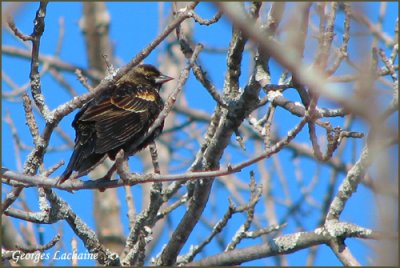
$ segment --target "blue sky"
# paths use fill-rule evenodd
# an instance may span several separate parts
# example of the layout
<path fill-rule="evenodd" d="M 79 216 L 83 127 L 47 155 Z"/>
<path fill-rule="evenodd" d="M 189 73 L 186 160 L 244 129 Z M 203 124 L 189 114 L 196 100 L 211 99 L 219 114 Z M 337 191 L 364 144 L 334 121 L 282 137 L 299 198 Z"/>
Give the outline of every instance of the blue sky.
<path fill-rule="evenodd" d="M 151 41 L 156 37 L 159 31 L 158 24 L 158 3 L 137 3 L 107 3 L 111 18 L 110 36 L 115 48 L 115 57 L 126 63 Z M 58 23 L 60 15 L 65 19 L 65 34 L 60 59 L 87 68 L 86 52 L 83 36 L 78 26 L 81 15 L 81 4 L 77 2 L 68 3 L 49 3 L 46 18 L 46 27 L 42 40 L 40 50 L 44 55 L 52 55 L 57 47 L 57 39 L 59 30 Z M 374 209 L 361 209 L 374 199 L 370 191 L 361 186 L 351 199 L 342 215 L 341 220 L 357 223 L 365 227 L 373 227 Z M 231 27 L 224 18 L 221 23 L 209 26 L 196 25 L 194 32 L 195 40 L 209 46 L 224 48 L 228 46 L 231 35 Z M 60 191 L 56 191 L 90 227 L 95 228 L 92 213 L 92 192 L 85 190 L 72 194 Z M 215 105 L 211 97 L 191 75 L 183 91 L 190 107 L 203 110 L 211 114 Z M 201 63 L 208 72 L 209 77 L 218 89 L 222 88 L 226 66 L 226 54 L 213 54 L 204 52 L 200 56 Z M 20 86 L 29 81 L 30 61 L 2 55 L 2 70 Z M 29 131 L 24 123 L 22 102 L 10 102 L 2 100 L 2 116 L 9 112 L 16 125 L 21 139 L 29 146 L 33 146 Z M 45 75 L 42 80 L 43 93 L 51 110 L 72 98 L 49 75 Z M 294 203 L 302 196 L 293 171 L 293 154 L 285 149 L 279 155 L 281 162 L 285 167 L 283 171 L 289 182 L 289 191 Z M 2 121 L 2 165 L 13 170 L 17 169 L 10 128 Z M 27 3 L 14 19 L 20 30 L 28 34 L 32 32 L 32 22 L 39 3 Z M 70 252 L 70 241 L 74 234 L 64 222 L 48 226 L 33 225 L 37 228 L 45 228 L 44 241 L 49 241 L 62 225 L 64 234 L 64 251 Z M 227 193 L 220 182 L 216 180 L 213 190 L 220 199 L 211 200 L 204 215 L 213 217 L 210 207 L 217 201 L 219 215 L 223 214 L 228 205 Z M 319 171 L 319 179 L 312 195 L 315 200 L 322 202 L 330 172 L 326 166 L 321 165 Z M 277 109 L 276 116 L 279 120 L 278 133 L 282 136 L 300 120 L 281 109 Z M 383 23 L 383 30 L 392 36 L 398 5 L 395 1 L 388 4 L 386 16 Z M 341 265 L 328 247 L 320 246 L 315 265 Z M 369 254 L 368 247 L 362 242 L 348 238 L 347 242 L 356 258 L 365 262 L 364 256 Z M 301 217 L 305 230 L 312 230 L 319 215 L 317 210 L 306 206 L 305 216 Z M 46 169 L 63 159 L 67 160 L 71 154 L 70 150 L 47 153 L 45 159 Z M 316 164 L 308 159 L 301 159 L 304 182 L 308 183 L 315 174 Z M 199 223 L 181 254 L 186 253 L 191 244 L 195 244 L 208 230 Z M 290 265 L 304 265 L 308 249 L 287 256 Z M 208 3 L 201 3 L 195 11 L 208 19 L 215 14 L 215 7 Z M 235 215 L 225 234 L 230 238 L 245 219 L 245 215 Z M 24 195 L 32 210 L 37 211 L 37 193 L 35 189 L 26 189 Z M 7 30 L 2 31 L 2 45 L 10 45 L 25 48 L 23 44 L 15 39 Z M 70 125 L 76 112 L 62 119 L 60 125 L 73 140 L 75 132 Z M 279 181 L 271 160 L 266 160 L 265 165 L 271 173 L 275 193 L 281 192 Z M 373 22 L 377 21 L 379 3 L 366 3 L 367 15 Z M 76 91 L 81 94 L 87 92 L 73 74 L 64 74 Z M 246 53 L 243 60 L 243 70 L 240 80 L 241 86 L 246 85 L 250 55 Z M 281 69 L 273 60 L 271 67 L 273 82 L 277 84 Z M 275 265 L 273 258 L 268 258 L 247 263 L 247 265 Z M 241 158 L 235 158 L 241 151 L 230 146 L 227 152 L 232 156 L 231 163 L 239 163 Z M 213 242 L 205 249 L 206 255 L 212 255 L 222 250 Z M 309 144 L 306 127 L 294 141 Z M 291 233 L 299 230 L 292 219 L 282 233 Z M 256 167 L 246 168 L 238 175 L 244 182 L 248 182 L 248 173 Z M 157 49 L 144 61 L 157 66 Z M 300 101 L 293 89 L 284 93 L 289 100 Z M 51 146 L 63 145 L 63 141 L 56 135 L 52 135 Z M 366 127 L 358 120 L 351 128 L 355 131 L 363 131 Z M 121 199 L 121 211 L 126 212 L 123 189 L 118 189 Z M 260 243 L 261 239 L 254 240 L 244 240 L 239 247 Z M 246 153 L 250 158 L 254 153 L 254 144 L 249 142 Z M 351 146 L 347 146 L 344 160 L 351 162 Z M 138 172 L 139 164 L 132 156 L 131 168 Z M 334 125 L 343 125 L 343 118 L 328 120 Z M 121 220 L 124 224 L 126 234 L 128 232 L 126 214 L 122 213 Z M 350 53 L 358 49 L 359 43 L 350 43 L 349 49 Z M 141 186 L 135 186 L 133 190 L 134 197 L 140 195 Z M 278 215 L 285 215 L 286 208 L 277 206 Z M 260 204 L 256 208 L 256 212 L 262 215 L 265 207 Z M 2 90 L 7 91 L 11 88 L 2 80 Z M 44 128 L 43 120 L 36 114 L 41 130 Z M 357 151 L 360 151 L 363 141 L 356 141 Z M 30 151 L 21 151 L 22 162 Z M 69 265 L 69 262 L 58 261 L 55 265 Z M 5 186 L 2 193 L 3 198 L 10 188 Z M 86 252 L 80 241 L 79 252 Z M 80 265 L 91 265 L 91 262 L 80 261 Z M 262 184 L 262 178 L 256 175 L 257 182 Z M 167 230 L 163 235 L 166 241 L 169 234 Z M 311 57 L 312 52 L 311 48 L 305 55 Z M 177 212 L 184 213 L 185 208 L 180 208 Z M 337 36 L 337 42 L 341 43 L 341 36 Z M 177 224 L 179 218 L 173 220 L 173 224 Z M 366 43 L 371 42 L 371 38 L 366 38 Z M 321 102 L 331 107 L 329 102 Z M 343 173 L 339 178 L 339 183 L 343 178 Z M 344 16 L 338 14 L 338 20 Z M 60 174 L 62 167 L 56 174 Z"/>

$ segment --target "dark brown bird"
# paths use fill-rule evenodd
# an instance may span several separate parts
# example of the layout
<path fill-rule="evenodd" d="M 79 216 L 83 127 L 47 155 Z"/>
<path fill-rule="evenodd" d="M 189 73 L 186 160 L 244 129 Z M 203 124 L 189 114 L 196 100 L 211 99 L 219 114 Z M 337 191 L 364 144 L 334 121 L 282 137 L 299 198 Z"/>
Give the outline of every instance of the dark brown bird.
<path fill-rule="evenodd" d="M 73 120 L 72 125 L 76 130 L 76 134 L 74 150 L 67 167 L 59 179 L 60 184 L 69 178 L 73 171 L 77 171 L 79 174 L 89 171 L 93 168 L 107 155 L 113 160 L 120 149 L 131 155 L 144 148 L 152 142 L 162 131 L 163 124 L 157 129 L 132 152 L 127 152 L 129 146 L 133 143 L 140 137 L 144 135 L 163 109 L 164 103 L 159 94 L 162 84 L 174 79 L 163 74 L 152 65 L 143 64 L 135 67 L 117 81 L 115 85 L 106 90 L 100 95 L 96 97 L 82 107 Z"/>

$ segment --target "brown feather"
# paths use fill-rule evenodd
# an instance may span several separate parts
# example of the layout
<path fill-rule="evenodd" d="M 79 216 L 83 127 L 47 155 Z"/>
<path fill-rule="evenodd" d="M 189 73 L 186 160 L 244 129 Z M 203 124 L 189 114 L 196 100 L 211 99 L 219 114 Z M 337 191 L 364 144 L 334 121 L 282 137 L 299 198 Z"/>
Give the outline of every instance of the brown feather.
<path fill-rule="evenodd" d="M 95 98 L 85 105 L 77 114 L 72 124 L 76 131 L 75 147 L 67 168 L 61 176 L 59 181 L 62 182 L 69 178 L 73 171 L 84 172 L 96 165 L 107 154 L 112 160 L 120 149 L 127 150 L 131 144 L 140 137 L 144 135 L 160 113 L 164 106 L 163 102 L 159 94 L 159 90 L 162 84 L 172 79 L 162 74 L 154 67 L 150 65 L 140 65 L 130 71 L 125 75 L 111 88 L 107 90 L 101 95 Z M 138 150 L 145 148 L 162 130 L 163 124 L 153 134 L 139 146 Z M 133 154 L 137 151 L 125 153 Z"/>

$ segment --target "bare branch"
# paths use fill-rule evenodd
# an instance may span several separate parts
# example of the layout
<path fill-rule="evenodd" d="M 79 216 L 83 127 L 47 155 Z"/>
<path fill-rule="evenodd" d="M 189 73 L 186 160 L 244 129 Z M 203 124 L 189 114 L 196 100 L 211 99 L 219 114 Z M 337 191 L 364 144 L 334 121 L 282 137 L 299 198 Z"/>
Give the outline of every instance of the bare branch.
<path fill-rule="evenodd" d="M 241 249 L 237 249 L 201 259 L 201 260 L 189 263 L 185 266 L 209 266 L 238 265 L 246 262 L 252 260 L 273 256 L 292 253 L 308 247 L 324 244 L 329 244 L 332 238 L 330 231 L 331 229 L 327 229 L 321 227 L 309 232 L 301 232 L 282 236 L 272 239 L 266 243 L 248 247 Z M 352 224 L 339 222 L 330 227 L 335 229 L 337 232 L 334 237 L 343 237 L 343 239 L 350 237 L 357 237 L 365 239 L 377 239 L 380 235 L 372 230 Z"/>
<path fill-rule="evenodd" d="M 42 252 L 51 248 L 56 245 L 57 242 L 61 239 L 61 235 L 59 234 L 58 233 L 55 237 L 46 244 L 44 245 L 39 245 L 41 246 L 27 248 L 23 246 L 16 246 L 17 249 L 25 253 L 32 253 L 36 251 L 38 251 Z"/>

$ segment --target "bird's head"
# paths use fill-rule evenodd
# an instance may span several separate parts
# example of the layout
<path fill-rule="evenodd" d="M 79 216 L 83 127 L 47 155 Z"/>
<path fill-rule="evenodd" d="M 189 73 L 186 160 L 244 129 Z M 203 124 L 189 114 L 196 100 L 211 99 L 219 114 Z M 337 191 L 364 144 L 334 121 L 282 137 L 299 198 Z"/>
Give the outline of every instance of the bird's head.
<path fill-rule="evenodd" d="M 118 82 L 122 82 L 126 81 L 135 83 L 136 84 L 150 84 L 159 89 L 161 85 L 171 80 L 173 80 L 173 78 L 163 74 L 155 67 L 151 65 L 147 64 L 143 64 L 137 66 L 132 69 L 126 74 L 120 78 Z"/>

